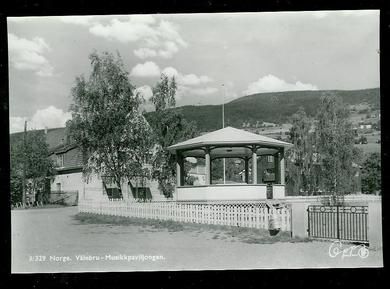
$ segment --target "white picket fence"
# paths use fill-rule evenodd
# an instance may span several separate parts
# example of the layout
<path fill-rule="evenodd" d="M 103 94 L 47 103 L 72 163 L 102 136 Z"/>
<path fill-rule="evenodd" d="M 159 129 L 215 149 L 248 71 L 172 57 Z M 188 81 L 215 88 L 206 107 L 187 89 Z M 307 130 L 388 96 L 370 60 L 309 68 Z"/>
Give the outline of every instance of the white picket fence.
<path fill-rule="evenodd" d="M 291 215 L 289 206 L 282 206 L 278 208 L 269 203 L 261 203 L 257 202 L 249 203 L 193 203 L 169 201 L 170 202 L 139 202 L 119 200 L 104 200 L 100 201 L 92 200 L 79 200 L 78 208 L 80 212 L 91 213 L 101 215 L 105 215 L 129 217 L 163 220 L 168 220 L 180 222 L 218 225 L 235 226 L 262 229 L 268 229 L 276 225 L 283 231 L 291 231 Z"/>

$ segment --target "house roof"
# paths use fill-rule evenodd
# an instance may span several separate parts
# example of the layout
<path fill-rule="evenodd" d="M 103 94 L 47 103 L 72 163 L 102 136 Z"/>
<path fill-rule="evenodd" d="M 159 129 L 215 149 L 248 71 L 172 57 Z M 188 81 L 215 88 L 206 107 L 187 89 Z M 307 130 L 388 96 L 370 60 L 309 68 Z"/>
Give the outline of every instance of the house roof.
<path fill-rule="evenodd" d="M 78 145 L 74 143 L 72 144 L 61 144 L 49 150 L 49 154 L 51 154 L 56 153 L 56 154 L 60 153 L 64 153 L 75 148 L 78 148 Z"/>
<path fill-rule="evenodd" d="M 47 142 L 49 146 L 49 150 L 57 147 L 66 141 L 66 128 L 64 127 L 59 127 L 61 128 L 57 128 L 47 129 L 47 133 L 45 134 L 46 138 L 46 142 Z"/>
<path fill-rule="evenodd" d="M 167 148 L 172 152 L 179 150 L 193 149 L 200 148 L 206 146 L 210 146 L 249 145 L 256 145 L 263 146 L 271 148 L 287 148 L 293 145 L 292 144 L 285 142 L 261 135 L 257 134 L 234 128 L 229 126 L 225 128 L 214 131 L 176 144 Z"/>

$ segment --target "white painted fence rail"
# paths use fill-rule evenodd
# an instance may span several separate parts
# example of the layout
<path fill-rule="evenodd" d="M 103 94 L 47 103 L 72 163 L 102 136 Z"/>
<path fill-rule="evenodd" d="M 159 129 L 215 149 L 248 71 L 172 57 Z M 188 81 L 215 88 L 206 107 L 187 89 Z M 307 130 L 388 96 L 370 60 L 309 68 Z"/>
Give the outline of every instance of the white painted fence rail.
<path fill-rule="evenodd" d="M 100 201 L 92 200 L 79 200 L 78 208 L 80 212 L 107 215 L 162 220 L 167 220 L 190 223 L 208 224 L 244 227 L 262 229 L 269 229 L 270 220 L 274 224 L 276 219 L 279 224 L 281 231 L 291 231 L 291 218 L 290 209 L 287 205 L 277 208 L 270 204 L 257 202 L 249 203 L 197 203 L 177 202 L 173 201 L 167 202 L 133 202 L 121 200 L 104 200 Z"/>
<path fill-rule="evenodd" d="M 283 201 L 287 203 L 301 203 L 316 204 L 320 204 L 327 200 L 330 200 L 332 197 L 329 195 L 320 195 L 316 196 L 286 196 L 284 200 Z M 346 203 L 354 204 L 355 203 L 360 203 L 379 202 L 382 200 L 381 196 L 372 195 L 364 194 L 352 194 L 348 195 L 344 195 L 339 198 L 344 201 Z"/>

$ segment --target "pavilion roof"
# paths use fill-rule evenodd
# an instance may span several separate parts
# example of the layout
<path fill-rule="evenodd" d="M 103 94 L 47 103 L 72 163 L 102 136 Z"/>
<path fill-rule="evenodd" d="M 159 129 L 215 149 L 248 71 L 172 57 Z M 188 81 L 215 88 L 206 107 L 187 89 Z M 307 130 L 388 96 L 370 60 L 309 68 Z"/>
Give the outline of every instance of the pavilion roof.
<path fill-rule="evenodd" d="M 234 128 L 229 126 L 225 128 L 214 131 L 176 144 L 169 147 L 168 146 L 168 150 L 173 151 L 184 149 L 199 148 L 204 146 L 223 145 L 254 145 L 254 144 L 272 147 L 282 147 L 286 148 L 292 146 L 292 144 L 285 142 L 261 135 L 257 134 Z"/>

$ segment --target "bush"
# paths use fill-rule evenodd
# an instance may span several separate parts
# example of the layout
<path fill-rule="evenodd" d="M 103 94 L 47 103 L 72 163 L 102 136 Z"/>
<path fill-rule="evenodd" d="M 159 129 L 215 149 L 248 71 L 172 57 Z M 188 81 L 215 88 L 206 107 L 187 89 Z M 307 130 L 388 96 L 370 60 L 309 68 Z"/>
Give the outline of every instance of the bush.
<path fill-rule="evenodd" d="M 381 158 L 379 153 L 373 153 L 369 155 L 369 156 L 363 164 L 362 173 L 362 193 L 373 194 L 381 191 Z"/>
<path fill-rule="evenodd" d="M 17 203 L 22 202 L 22 183 L 21 178 L 14 176 L 11 175 L 10 182 L 11 201 L 11 204 L 14 205 Z"/>

